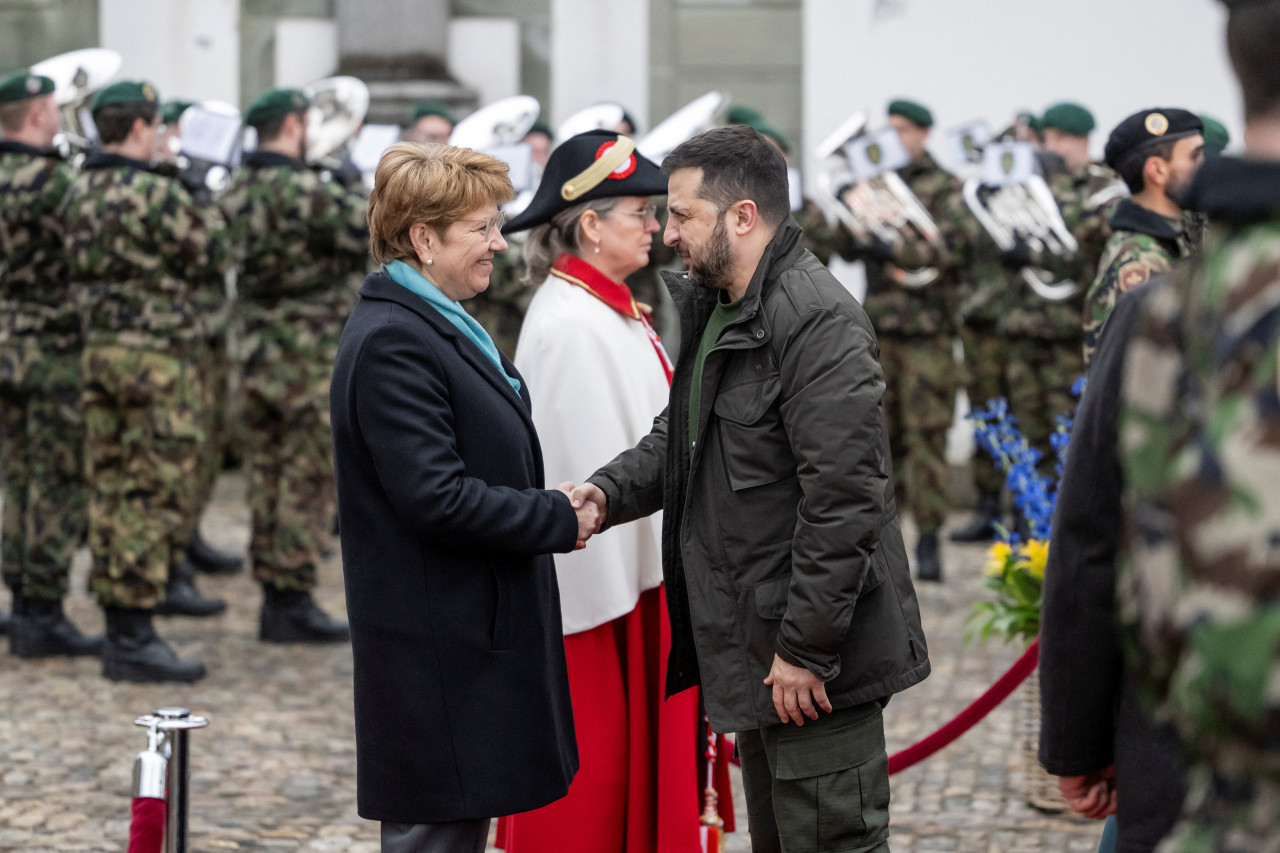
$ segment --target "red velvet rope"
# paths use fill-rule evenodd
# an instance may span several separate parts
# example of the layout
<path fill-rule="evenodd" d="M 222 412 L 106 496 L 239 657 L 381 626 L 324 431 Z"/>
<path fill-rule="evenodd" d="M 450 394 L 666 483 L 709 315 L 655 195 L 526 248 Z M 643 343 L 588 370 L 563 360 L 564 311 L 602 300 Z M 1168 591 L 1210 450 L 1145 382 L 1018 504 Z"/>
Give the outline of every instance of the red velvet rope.
<path fill-rule="evenodd" d="M 1034 670 L 1038 662 L 1038 637 L 1014 664 L 985 692 L 954 718 L 936 731 L 917 743 L 889 757 L 889 774 L 892 775 L 925 759 L 952 743 L 976 724 L 1009 696 Z"/>
<path fill-rule="evenodd" d="M 161 853 L 166 818 L 166 800 L 147 797 L 137 797 L 132 800 L 130 833 L 127 853 Z"/>

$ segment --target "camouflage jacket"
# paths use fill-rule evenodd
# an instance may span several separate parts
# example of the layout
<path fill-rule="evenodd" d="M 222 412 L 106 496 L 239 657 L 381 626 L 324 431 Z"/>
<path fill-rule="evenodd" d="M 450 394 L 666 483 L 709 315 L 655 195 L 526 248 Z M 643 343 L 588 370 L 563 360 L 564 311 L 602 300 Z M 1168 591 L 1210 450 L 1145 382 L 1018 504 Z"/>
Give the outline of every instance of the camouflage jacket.
<path fill-rule="evenodd" d="M 1190 794 L 1171 850 L 1271 851 L 1280 832 L 1280 668 L 1280 488 L 1280 386 L 1280 164 L 1223 158 L 1205 163 L 1192 186 L 1193 206 L 1208 213 L 1211 223 L 1203 254 L 1181 267 L 1150 294 L 1128 348 L 1121 401 L 1120 446 L 1124 472 L 1127 551 L 1118 569 L 1117 598 L 1130 673 L 1158 718 L 1174 722 L 1190 765 Z"/>
<path fill-rule="evenodd" d="M 88 344 L 117 344 L 167 349 L 182 341 L 208 336 L 223 322 L 224 312 L 209 313 L 210 304 L 225 305 L 224 277 L 230 261 L 225 223 L 216 208 L 198 206 L 177 181 L 154 173 L 146 163 L 115 154 L 93 152 L 66 193 L 61 210 L 66 230 L 65 243 L 70 273 Z M 216 297 L 201 298 L 199 289 L 203 289 Z"/>
<path fill-rule="evenodd" d="M 1100 260 L 1097 277 L 1086 293 L 1083 312 L 1084 356 L 1085 366 L 1090 363 L 1097 346 L 1098 338 L 1120 295 L 1156 276 L 1171 271 L 1176 263 L 1190 256 L 1194 248 L 1193 238 L 1188 229 L 1189 216 L 1172 220 L 1143 207 L 1129 199 L 1123 199 L 1117 206 L 1110 220 L 1112 232 Z"/>
<path fill-rule="evenodd" d="M 352 274 L 368 268 L 369 236 L 366 218 L 367 198 L 337 182 L 324 179 L 302 161 L 272 152 L 259 151 L 249 155 L 219 203 L 229 223 L 238 270 L 236 315 L 243 335 L 240 356 L 248 362 L 278 362 L 282 357 L 324 362 L 330 368 L 340 333 L 356 297 L 350 285 Z"/>
<path fill-rule="evenodd" d="M 947 202 L 938 221 L 949 250 L 949 262 L 955 267 L 961 284 L 957 312 L 959 322 L 974 328 L 995 326 L 1001 318 L 1016 308 L 1019 301 L 1035 297 L 1017 273 L 1011 272 L 1002 264 L 999 250 L 995 242 L 971 211 L 962 193 L 955 193 Z"/>
<path fill-rule="evenodd" d="M 1037 297 L 1020 300 L 1017 308 L 1002 317 L 1000 328 L 1009 335 L 1057 340 L 1079 340 L 1085 291 L 1095 277 L 1098 263 L 1110 234 L 1110 216 L 1115 207 L 1128 192 L 1113 171 L 1101 165 L 1091 164 L 1082 169 L 1060 173 L 1049 178 L 1048 184 L 1059 206 L 1064 223 L 1078 243 L 1078 251 L 1069 259 L 1063 259 L 1049 253 L 1038 253 L 1033 256 L 1034 265 L 1051 273 L 1060 280 L 1072 280 L 1079 286 L 1071 298 L 1056 302 Z"/>
<path fill-rule="evenodd" d="M 69 289 L 63 226 L 58 210 L 75 171 L 54 152 L 41 150 L 12 141 L 0 141 L 0 340 L 16 335 L 48 335 L 73 346 L 79 339 L 79 321 Z"/>
<path fill-rule="evenodd" d="M 866 260 L 868 287 L 864 307 L 877 333 L 906 336 L 923 335 L 950 335 L 955 333 L 955 315 L 959 293 L 958 270 L 949 260 L 945 249 L 938 250 L 922 239 L 895 248 L 895 257 L 908 267 L 915 268 L 928 264 L 939 268 L 939 278 L 921 287 L 907 287 L 900 283 L 901 270 L 874 260 Z M 938 165 L 931 155 L 926 153 L 899 171 L 899 175 L 937 223 L 950 203 L 961 191 L 959 180 Z"/>

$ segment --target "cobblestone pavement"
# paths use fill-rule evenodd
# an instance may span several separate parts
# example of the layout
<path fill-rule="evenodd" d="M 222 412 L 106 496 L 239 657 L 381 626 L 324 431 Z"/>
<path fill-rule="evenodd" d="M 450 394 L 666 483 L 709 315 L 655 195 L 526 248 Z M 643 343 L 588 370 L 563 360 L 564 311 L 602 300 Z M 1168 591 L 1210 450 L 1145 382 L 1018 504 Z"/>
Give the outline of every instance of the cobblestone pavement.
<path fill-rule="evenodd" d="M 255 632 L 260 593 L 245 573 L 234 577 L 200 580 L 204 592 L 228 598 L 229 613 L 209 620 L 163 619 L 157 623 L 182 656 L 206 661 L 211 676 L 193 686 L 122 685 L 102 680 L 97 659 L 22 661 L 0 652 L 0 851 L 120 851 L 127 841 L 132 760 L 146 741 L 131 719 L 156 707 L 179 704 L 211 718 L 211 728 L 192 733 L 191 850 L 376 852 L 379 828 L 355 813 L 350 647 L 295 647 L 258 644 Z M 1021 761 L 1011 700 L 950 748 L 893 778 L 893 850 L 897 853 L 936 851 L 1092 851 L 1101 826 L 1085 819 L 1043 814 L 1023 802 Z M 998 645 L 965 645 L 961 640 L 971 604 L 982 595 L 980 547 L 946 548 L 948 580 L 919 590 L 934 670 L 929 680 L 894 699 L 885 713 L 890 752 L 903 748 L 941 725 L 994 681 L 1014 659 L 1018 650 Z M 227 549 L 243 550 L 248 537 L 242 478 L 223 477 L 203 528 L 208 539 Z M 83 592 L 85 565 L 80 564 L 68 612 L 84 630 L 100 631 L 102 616 Z M 328 611 L 340 614 L 344 602 L 337 559 L 323 569 L 317 598 Z M 728 836 L 727 851 L 749 851 L 746 831 Z M 746 824 L 740 794 L 737 813 Z"/>

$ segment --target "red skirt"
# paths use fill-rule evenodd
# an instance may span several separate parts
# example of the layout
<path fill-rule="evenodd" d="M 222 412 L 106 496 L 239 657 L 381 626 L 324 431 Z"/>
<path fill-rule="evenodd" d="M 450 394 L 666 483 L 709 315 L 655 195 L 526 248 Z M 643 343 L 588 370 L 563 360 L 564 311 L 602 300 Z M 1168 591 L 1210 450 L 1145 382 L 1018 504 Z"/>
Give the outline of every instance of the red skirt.
<path fill-rule="evenodd" d="M 598 853 L 603 850 L 636 853 L 701 853 L 699 825 L 705 776 L 706 730 L 695 689 L 662 700 L 671 640 L 662 587 L 643 593 L 634 610 L 608 624 L 564 637 L 580 767 L 566 797 L 540 809 L 499 820 L 497 845 L 511 853 Z M 726 755 L 720 749 L 716 763 L 716 788 L 721 790 L 719 810 L 727 831 L 732 831 L 733 819 Z"/>

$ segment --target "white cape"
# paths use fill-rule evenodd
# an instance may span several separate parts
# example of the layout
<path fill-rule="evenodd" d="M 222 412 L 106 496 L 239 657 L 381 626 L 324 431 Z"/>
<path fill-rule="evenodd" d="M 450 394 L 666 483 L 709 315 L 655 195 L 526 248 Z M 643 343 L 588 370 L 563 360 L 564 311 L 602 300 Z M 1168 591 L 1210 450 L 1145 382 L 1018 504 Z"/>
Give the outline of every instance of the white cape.
<path fill-rule="evenodd" d="M 584 289 L 550 275 L 531 300 L 518 340 L 515 364 L 529 385 L 533 419 L 543 451 L 547 489 L 567 481 L 579 483 L 651 432 L 653 420 L 668 404 L 669 388 L 663 366 L 642 323 L 622 315 Z M 565 634 L 580 633 L 623 616 L 636 607 L 640 594 L 661 584 L 661 513 L 611 529 L 591 539 L 583 551 L 555 555 Z"/>

